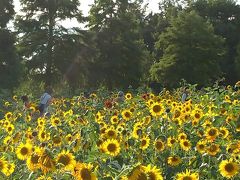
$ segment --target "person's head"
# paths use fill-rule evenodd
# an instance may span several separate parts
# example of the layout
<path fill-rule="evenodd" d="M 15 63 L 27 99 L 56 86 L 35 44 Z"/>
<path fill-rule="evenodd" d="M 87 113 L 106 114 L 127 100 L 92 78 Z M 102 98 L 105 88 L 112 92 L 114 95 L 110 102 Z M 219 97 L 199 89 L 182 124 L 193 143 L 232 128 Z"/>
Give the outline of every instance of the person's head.
<path fill-rule="evenodd" d="M 21 100 L 24 102 L 28 102 L 28 96 L 25 95 L 21 97 Z"/>
<path fill-rule="evenodd" d="M 123 97 L 124 95 L 125 94 L 121 91 L 118 92 L 118 97 Z"/>
<path fill-rule="evenodd" d="M 46 87 L 45 90 L 45 92 L 51 95 L 53 92 L 52 88 L 50 87 Z"/>

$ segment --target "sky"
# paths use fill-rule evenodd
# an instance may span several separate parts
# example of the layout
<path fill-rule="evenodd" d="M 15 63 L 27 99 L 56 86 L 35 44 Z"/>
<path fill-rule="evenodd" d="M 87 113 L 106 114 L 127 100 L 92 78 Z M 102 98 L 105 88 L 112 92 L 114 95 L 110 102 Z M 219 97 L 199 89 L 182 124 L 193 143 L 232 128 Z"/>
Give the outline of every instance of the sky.
<path fill-rule="evenodd" d="M 148 7 L 147 12 L 154 12 L 154 13 L 159 11 L 158 8 L 158 2 L 159 4 L 160 0 L 144 0 L 144 4 L 149 3 Z M 87 16 L 88 14 L 89 8 L 90 10 L 90 5 L 93 4 L 94 0 L 80 0 L 81 5 L 80 7 L 81 11 L 82 9 L 83 15 Z M 84 28 L 84 26 L 83 24 L 79 24 L 76 19 L 70 19 L 72 20 L 67 20 L 62 22 L 62 25 L 67 28 L 75 27 L 79 27 Z M 21 11 L 20 10 L 20 4 L 19 0 L 14 0 L 15 10 L 17 12 Z M 238 4 L 240 4 L 240 0 L 237 0 Z"/>

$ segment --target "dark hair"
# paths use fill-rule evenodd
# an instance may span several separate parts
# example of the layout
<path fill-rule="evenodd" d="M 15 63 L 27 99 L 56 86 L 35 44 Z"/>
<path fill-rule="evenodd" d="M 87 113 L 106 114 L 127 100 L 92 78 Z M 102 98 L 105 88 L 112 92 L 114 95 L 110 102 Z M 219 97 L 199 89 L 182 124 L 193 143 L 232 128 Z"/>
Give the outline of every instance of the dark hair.
<path fill-rule="evenodd" d="M 24 95 L 25 96 L 21 96 L 21 100 L 24 102 L 27 102 L 28 100 L 28 96 Z"/>
<path fill-rule="evenodd" d="M 51 94 L 53 93 L 53 91 L 51 87 L 46 87 L 45 90 L 46 93 Z"/>

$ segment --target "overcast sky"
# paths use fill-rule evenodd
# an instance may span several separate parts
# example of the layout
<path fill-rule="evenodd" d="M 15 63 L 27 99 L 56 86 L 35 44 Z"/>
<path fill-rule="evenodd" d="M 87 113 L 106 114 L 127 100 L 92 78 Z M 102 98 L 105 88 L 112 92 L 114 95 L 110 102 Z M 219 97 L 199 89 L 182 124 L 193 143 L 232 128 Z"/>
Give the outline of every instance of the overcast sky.
<path fill-rule="evenodd" d="M 80 8 L 85 16 L 89 15 L 88 14 L 89 8 L 90 10 L 90 5 L 93 4 L 94 0 L 80 0 L 81 5 Z M 160 0 L 144 0 L 145 4 L 148 3 L 149 3 L 148 10 L 148 12 L 152 11 L 153 12 L 158 12 L 158 2 L 159 4 Z M 66 28 L 75 27 L 83 27 L 83 25 L 80 25 L 76 20 L 72 19 L 73 20 L 68 20 L 63 22 L 63 24 Z M 15 10 L 17 12 L 19 12 L 20 8 L 20 4 L 19 0 L 14 0 Z M 240 4 L 240 0 L 238 0 L 239 5 Z"/>

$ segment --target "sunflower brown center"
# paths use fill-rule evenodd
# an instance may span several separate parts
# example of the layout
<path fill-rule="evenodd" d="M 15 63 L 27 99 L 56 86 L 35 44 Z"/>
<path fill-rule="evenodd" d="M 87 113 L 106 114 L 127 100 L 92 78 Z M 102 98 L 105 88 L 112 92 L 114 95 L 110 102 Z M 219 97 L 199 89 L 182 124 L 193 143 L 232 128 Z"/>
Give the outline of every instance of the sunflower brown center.
<path fill-rule="evenodd" d="M 158 141 L 157 141 L 155 146 L 157 150 L 158 149 L 162 149 L 163 147 L 163 146 L 162 142 Z"/>
<path fill-rule="evenodd" d="M 225 170 L 229 173 L 233 171 L 234 171 L 234 167 L 232 163 L 228 163 L 225 167 Z"/>
<path fill-rule="evenodd" d="M 129 112 L 125 112 L 125 116 L 128 118 L 130 118 L 131 114 Z"/>
<path fill-rule="evenodd" d="M 58 163 L 60 163 L 66 166 L 67 165 L 69 164 L 70 160 L 70 159 L 67 155 L 64 155 L 60 156 L 60 157 L 58 161 Z"/>
<path fill-rule="evenodd" d="M 143 139 L 141 143 L 143 147 L 144 146 L 147 144 L 147 143 L 145 139 L 144 140 Z"/>
<path fill-rule="evenodd" d="M 22 155 L 24 155 L 28 154 L 28 149 L 25 147 L 21 148 L 21 151 L 20 151 Z"/>
<path fill-rule="evenodd" d="M 217 132 L 216 129 L 211 129 L 209 132 L 210 137 L 211 136 L 215 136 Z"/>
<path fill-rule="evenodd" d="M 112 143 L 107 146 L 108 151 L 113 152 L 115 151 L 117 147 L 116 146 L 116 145 Z"/>
<path fill-rule="evenodd" d="M 112 137 L 115 135 L 114 131 L 110 130 L 109 132 L 108 130 L 108 134 L 111 138 Z"/>
<path fill-rule="evenodd" d="M 31 157 L 31 163 L 36 164 L 38 163 L 39 157 L 38 155 L 34 155 L 32 156 Z"/>
<path fill-rule="evenodd" d="M 183 180 L 191 180 L 193 179 L 189 176 L 185 176 L 184 178 L 183 176 Z"/>
<path fill-rule="evenodd" d="M 199 119 L 200 118 L 200 114 L 198 113 L 196 113 L 195 116 L 196 119 Z"/>
<path fill-rule="evenodd" d="M 160 112 L 161 110 L 161 109 L 160 105 L 156 105 L 153 107 L 153 111 L 156 113 Z"/>
<path fill-rule="evenodd" d="M 189 143 L 186 141 L 184 141 L 183 145 L 187 147 L 189 146 Z"/>
<path fill-rule="evenodd" d="M 81 175 L 82 179 L 87 180 L 91 180 L 91 174 L 88 169 L 84 168 L 81 170 Z"/>

